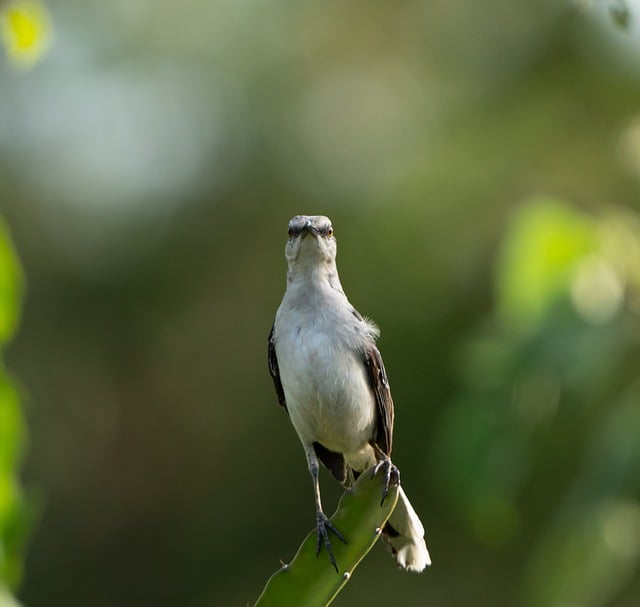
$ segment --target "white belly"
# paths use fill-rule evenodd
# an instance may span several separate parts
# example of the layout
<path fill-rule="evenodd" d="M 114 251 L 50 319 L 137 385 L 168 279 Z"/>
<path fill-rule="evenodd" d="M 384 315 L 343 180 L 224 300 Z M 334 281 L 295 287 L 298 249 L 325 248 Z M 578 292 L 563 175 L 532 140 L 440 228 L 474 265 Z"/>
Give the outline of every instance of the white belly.
<path fill-rule="evenodd" d="M 309 328 L 293 326 L 277 331 L 276 352 L 288 410 L 293 424 L 302 442 L 308 444 L 317 441 L 327 448 L 338 453 L 354 454 L 363 449 L 374 435 L 376 424 L 376 409 L 374 397 L 369 384 L 366 368 L 358 352 L 339 335 L 330 331 L 318 331 L 318 327 Z"/>

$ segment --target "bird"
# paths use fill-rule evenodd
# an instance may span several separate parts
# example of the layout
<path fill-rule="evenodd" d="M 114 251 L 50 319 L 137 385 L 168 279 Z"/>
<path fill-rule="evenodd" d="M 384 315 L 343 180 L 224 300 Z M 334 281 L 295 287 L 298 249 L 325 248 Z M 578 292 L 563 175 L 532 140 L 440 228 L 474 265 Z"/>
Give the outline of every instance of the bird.
<path fill-rule="evenodd" d="M 331 220 L 323 215 L 297 215 L 289 221 L 285 255 L 288 267 L 286 289 L 268 337 L 268 365 L 279 403 L 285 408 L 303 447 L 313 484 L 316 515 L 316 555 L 325 547 L 331 564 L 338 572 L 331 541 L 330 532 L 343 542 L 348 541 L 324 513 L 319 484 L 319 463 L 323 464 L 337 481 L 345 486 L 369 468 L 384 475 L 383 503 L 390 485 L 398 485 L 398 502 L 381 533 L 399 568 L 420 573 L 432 562 L 424 538 L 424 527 L 401 486 L 398 469 L 391 461 L 394 409 L 389 383 L 381 355 L 376 345 L 380 332 L 373 322 L 359 313 L 349 301 L 341 285 L 336 264 L 337 245 Z"/>

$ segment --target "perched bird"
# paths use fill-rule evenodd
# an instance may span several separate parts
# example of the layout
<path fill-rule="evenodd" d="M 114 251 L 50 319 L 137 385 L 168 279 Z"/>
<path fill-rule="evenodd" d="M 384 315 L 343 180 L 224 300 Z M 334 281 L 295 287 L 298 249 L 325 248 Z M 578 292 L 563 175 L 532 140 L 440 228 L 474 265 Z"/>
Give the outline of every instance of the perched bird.
<path fill-rule="evenodd" d="M 320 460 L 340 483 L 345 484 L 350 477 L 355 478 L 366 469 L 375 466 L 374 473 L 385 474 L 384 501 L 390 483 L 399 484 L 399 473 L 390 458 L 394 417 L 394 407 L 382 358 L 375 344 L 379 331 L 375 324 L 358 313 L 346 297 L 339 279 L 336 264 L 336 243 L 331 222 L 327 217 L 298 215 L 290 219 L 285 254 L 288 266 L 286 291 L 275 317 L 268 343 L 268 362 L 279 402 L 285 407 L 304 448 L 315 494 L 317 541 L 317 554 L 325 546 L 332 564 L 336 568 L 329 531 L 346 543 L 346 539 L 323 512 L 318 477 Z M 383 531 L 382 535 L 400 567 L 412 571 L 422 571 L 431 561 L 424 539 L 424 528 L 401 487 L 397 504 Z"/>

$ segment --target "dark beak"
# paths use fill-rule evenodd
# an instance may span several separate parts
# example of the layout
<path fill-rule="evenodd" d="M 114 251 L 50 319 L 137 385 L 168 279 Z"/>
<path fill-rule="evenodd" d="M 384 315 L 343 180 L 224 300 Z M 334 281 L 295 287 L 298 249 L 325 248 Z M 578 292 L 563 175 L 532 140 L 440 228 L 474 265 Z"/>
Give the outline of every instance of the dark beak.
<path fill-rule="evenodd" d="M 313 226 L 312 222 L 309 219 L 305 224 L 302 229 L 302 233 L 310 233 L 314 235 L 318 235 L 318 231 L 317 228 Z"/>
<path fill-rule="evenodd" d="M 303 237 L 310 233 L 314 235 L 318 235 L 318 229 L 315 227 L 310 219 L 305 219 L 301 217 L 296 217 L 290 222 L 289 227 L 289 233 L 290 237 Z"/>

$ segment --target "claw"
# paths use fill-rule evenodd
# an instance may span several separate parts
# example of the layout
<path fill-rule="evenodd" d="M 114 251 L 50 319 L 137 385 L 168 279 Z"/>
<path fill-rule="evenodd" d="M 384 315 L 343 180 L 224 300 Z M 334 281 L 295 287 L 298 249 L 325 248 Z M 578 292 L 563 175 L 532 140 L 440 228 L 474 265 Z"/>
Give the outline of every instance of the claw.
<path fill-rule="evenodd" d="M 321 550 L 323 543 L 327 551 L 330 561 L 337 573 L 339 572 L 329 537 L 329 531 L 333 532 L 345 545 L 347 542 L 343 535 L 336 528 L 322 511 L 318 511 L 316 519 L 317 534 L 316 555 L 317 557 Z"/>
<path fill-rule="evenodd" d="M 372 478 L 382 469 L 384 476 L 384 486 L 382 494 L 382 498 L 380 504 L 382 506 L 388 494 L 391 485 L 396 486 L 400 486 L 400 476 L 399 469 L 391 462 L 390 458 L 386 457 L 378 461 L 373 469 Z"/>

